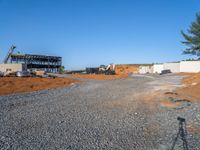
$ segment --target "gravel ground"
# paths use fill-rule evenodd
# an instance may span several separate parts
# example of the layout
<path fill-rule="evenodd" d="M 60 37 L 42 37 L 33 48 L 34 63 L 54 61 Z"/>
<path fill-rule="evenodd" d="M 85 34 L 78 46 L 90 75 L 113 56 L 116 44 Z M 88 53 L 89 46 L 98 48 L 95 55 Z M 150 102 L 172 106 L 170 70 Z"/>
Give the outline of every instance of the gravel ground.
<path fill-rule="evenodd" d="M 193 125 L 200 128 L 200 105 L 192 103 L 191 105 L 180 109 L 171 109 L 160 106 L 156 104 L 152 107 L 144 100 L 145 96 L 156 90 L 168 89 L 169 91 L 176 87 L 180 87 L 181 76 L 171 74 L 162 76 L 150 75 L 147 76 L 133 75 L 126 79 L 107 81 L 85 80 L 81 83 L 64 88 L 30 93 L 5 96 L 0 96 L 0 149 L 46 149 L 50 150 L 57 149 L 121 149 L 156 150 L 166 150 L 171 149 L 179 128 L 177 118 L 179 116 L 183 117 L 187 120 L 187 125 Z M 188 132 L 187 139 L 187 143 L 190 150 L 196 150 L 200 149 L 200 133 L 194 132 Z M 183 150 L 181 138 L 178 138 L 174 150 Z M 165 84 L 172 84 L 174 85 L 166 88 Z"/>

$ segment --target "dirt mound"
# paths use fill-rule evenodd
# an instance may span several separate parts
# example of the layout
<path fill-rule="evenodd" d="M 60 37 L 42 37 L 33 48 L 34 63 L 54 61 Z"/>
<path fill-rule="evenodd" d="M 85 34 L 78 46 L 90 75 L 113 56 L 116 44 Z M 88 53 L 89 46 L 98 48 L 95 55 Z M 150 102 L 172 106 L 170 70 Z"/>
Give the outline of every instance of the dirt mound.
<path fill-rule="evenodd" d="M 134 73 L 138 73 L 139 71 L 139 65 L 133 64 L 134 65 L 129 64 L 131 65 L 116 65 L 116 70 L 115 68 L 116 74 L 125 74 Z"/>
<path fill-rule="evenodd" d="M 32 77 L 26 78 L 8 77 L 2 77 L 4 78 L 0 78 L 0 95 L 6 95 L 10 94 L 19 93 L 29 92 L 41 90 L 62 87 L 70 85 L 72 83 L 78 82 L 76 81 L 71 79 L 63 78 L 30 78 Z"/>
<path fill-rule="evenodd" d="M 128 76 L 126 74 L 116 75 L 111 75 L 97 74 L 75 74 L 71 76 L 74 76 L 72 77 L 79 78 L 87 79 L 102 80 L 112 80 L 125 78 Z"/>
<path fill-rule="evenodd" d="M 183 79 L 183 84 L 186 86 L 182 88 L 177 90 L 177 92 L 180 96 L 181 94 L 181 97 L 192 100 L 194 102 L 200 102 L 200 93 L 199 95 L 200 91 L 200 73 L 197 73 L 193 74 L 184 74 L 188 76 L 187 77 Z"/>

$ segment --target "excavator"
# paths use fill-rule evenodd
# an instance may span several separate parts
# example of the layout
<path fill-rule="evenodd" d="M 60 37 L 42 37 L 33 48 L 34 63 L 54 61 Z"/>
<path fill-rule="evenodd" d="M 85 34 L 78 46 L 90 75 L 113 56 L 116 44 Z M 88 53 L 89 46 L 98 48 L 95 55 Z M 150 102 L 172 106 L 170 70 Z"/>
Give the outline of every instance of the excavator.
<path fill-rule="evenodd" d="M 99 67 L 99 74 L 113 75 L 115 74 L 115 64 L 109 64 L 108 66 L 102 65 Z"/>
<path fill-rule="evenodd" d="M 102 65 L 99 66 L 101 67 L 93 68 L 86 68 L 86 73 L 89 74 L 100 74 L 111 75 L 115 75 L 115 65 L 113 64 L 109 64 L 108 66 Z"/>

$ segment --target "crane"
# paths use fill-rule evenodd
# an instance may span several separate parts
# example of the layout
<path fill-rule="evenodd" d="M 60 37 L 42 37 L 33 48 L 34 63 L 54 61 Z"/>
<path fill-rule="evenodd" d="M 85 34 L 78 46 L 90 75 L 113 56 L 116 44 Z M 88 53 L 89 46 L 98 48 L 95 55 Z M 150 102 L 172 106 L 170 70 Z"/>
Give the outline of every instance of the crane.
<path fill-rule="evenodd" d="M 9 50 L 4 60 L 4 64 L 7 64 L 11 54 L 13 53 L 15 48 L 17 47 L 13 45 L 12 45 Z"/>

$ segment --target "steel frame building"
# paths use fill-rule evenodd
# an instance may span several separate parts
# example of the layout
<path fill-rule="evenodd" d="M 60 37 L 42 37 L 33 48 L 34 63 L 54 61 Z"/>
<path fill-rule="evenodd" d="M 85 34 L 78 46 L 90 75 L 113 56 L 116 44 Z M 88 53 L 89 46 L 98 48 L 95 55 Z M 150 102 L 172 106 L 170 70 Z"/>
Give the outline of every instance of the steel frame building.
<path fill-rule="evenodd" d="M 20 63 L 25 65 L 26 67 L 26 69 L 33 70 L 35 69 L 40 70 L 44 70 L 48 72 L 59 72 L 62 65 L 62 57 L 53 56 L 39 55 L 23 54 L 12 54 L 11 53 L 10 58 L 11 63 Z"/>

